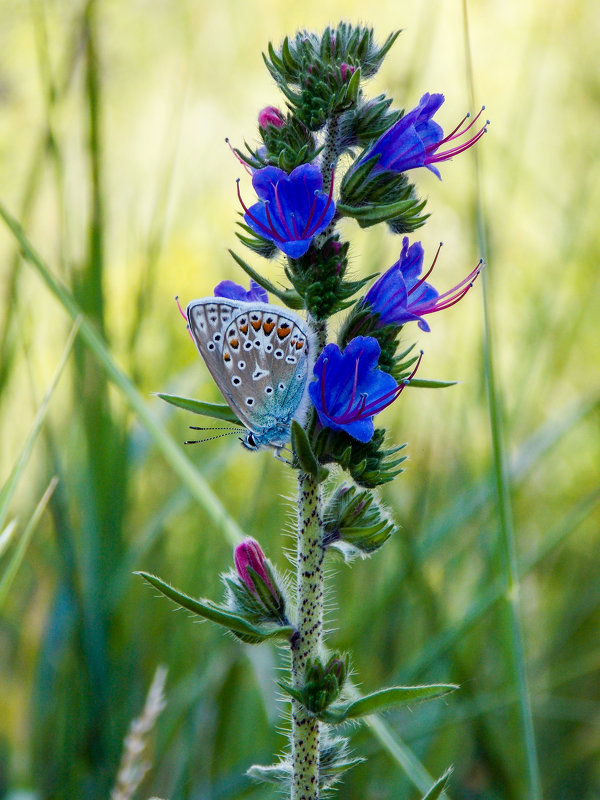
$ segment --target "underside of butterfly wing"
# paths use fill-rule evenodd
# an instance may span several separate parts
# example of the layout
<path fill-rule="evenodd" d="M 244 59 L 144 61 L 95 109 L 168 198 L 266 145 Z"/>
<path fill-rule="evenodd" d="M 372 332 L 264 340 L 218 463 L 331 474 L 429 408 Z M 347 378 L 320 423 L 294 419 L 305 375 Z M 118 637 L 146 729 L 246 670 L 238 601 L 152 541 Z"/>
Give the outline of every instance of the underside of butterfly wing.
<path fill-rule="evenodd" d="M 246 427 L 254 433 L 257 444 L 280 447 L 289 440 L 292 419 L 303 420 L 308 404 L 307 386 L 312 366 L 312 344 L 305 322 L 287 310 L 275 306 L 207 298 L 188 305 L 190 328 L 199 350 L 219 388 L 230 406 Z"/>

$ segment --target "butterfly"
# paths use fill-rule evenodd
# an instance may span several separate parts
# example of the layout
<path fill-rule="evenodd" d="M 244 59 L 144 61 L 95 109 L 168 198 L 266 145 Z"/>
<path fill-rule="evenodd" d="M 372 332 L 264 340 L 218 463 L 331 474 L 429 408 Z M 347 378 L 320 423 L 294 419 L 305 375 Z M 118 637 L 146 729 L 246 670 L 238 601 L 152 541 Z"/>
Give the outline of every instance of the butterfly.
<path fill-rule="evenodd" d="M 315 348 L 313 338 L 306 322 L 290 311 L 268 303 L 250 302 L 222 297 L 209 297 L 190 302 L 186 310 L 190 333 L 207 367 L 229 406 L 247 430 L 241 444 L 253 451 L 266 446 L 274 448 L 277 455 L 290 438 L 291 424 L 294 419 L 303 424 L 309 404 L 307 388 L 313 365 Z"/>

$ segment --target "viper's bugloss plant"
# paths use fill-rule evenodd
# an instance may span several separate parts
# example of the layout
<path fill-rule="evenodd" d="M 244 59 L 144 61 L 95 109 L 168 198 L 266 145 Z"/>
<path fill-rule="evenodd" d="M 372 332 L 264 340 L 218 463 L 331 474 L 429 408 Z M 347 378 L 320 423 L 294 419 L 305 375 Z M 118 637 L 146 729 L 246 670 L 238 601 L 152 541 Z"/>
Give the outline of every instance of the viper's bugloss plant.
<path fill-rule="evenodd" d="M 343 23 L 318 35 L 302 31 L 276 49 L 270 44 L 264 61 L 283 95 L 287 111 L 268 105 L 258 113 L 258 143 L 233 151 L 251 174 L 256 201 L 244 202 L 238 180 L 237 192 L 244 211 L 238 238 L 252 253 L 269 259 L 279 254 L 288 286 L 274 285 L 237 253 L 233 259 L 251 278 L 250 288 L 226 280 L 217 285 L 212 296 L 190 302 L 185 313 L 191 335 L 228 406 L 164 396 L 171 403 L 245 427 L 244 445 L 252 450 L 270 446 L 286 468 L 297 472 L 296 580 L 278 576 L 255 539 L 247 537 L 234 550 L 235 569 L 224 574 L 225 596 L 221 603 L 188 597 L 152 575 L 144 575 L 150 583 L 181 606 L 224 627 L 241 640 L 254 645 L 275 642 L 289 650 L 290 676 L 278 684 L 291 704 L 289 748 L 276 765 L 250 768 L 252 778 L 278 783 L 292 800 L 316 800 L 361 758 L 350 757 L 348 739 L 333 733 L 334 727 L 400 704 L 438 697 L 456 688 L 453 684 L 387 687 L 359 698 L 349 679 L 348 655 L 329 654 L 323 640 L 324 565 L 329 550 L 340 550 L 347 560 L 376 553 L 397 530 L 389 512 L 383 508 L 373 491 L 402 472 L 402 445 L 386 447 L 386 431 L 375 418 L 409 387 L 423 359 L 406 327 L 415 321 L 423 333 L 431 331 L 427 318 L 463 299 L 481 270 L 481 262 L 457 285 L 441 294 L 427 281 L 438 259 L 439 249 L 425 275 L 422 243 L 403 236 L 398 260 L 377 279 L 347 280 L 349 242 L 343 240 L 337 222 L 347 216 L 365 227 L 385 222 L 391 235 L 412 233 L 428 219 L 413 180 L 424 166 L 441 178 L 437 165 L 473 146 L 487 129 L 467 116 L 447 136 L 434 118 L 444 101 L 444 95 L 425 93 L 415 108 L 405 113 L 383 94 L 371 100 L 363 94 L 365 81 L 376 73 L 398 33 L 378 47 L 371 29 Z M 328 342 L 328 319 L 344 312 L 336 342 Z M 437 782 L 427 797 L 440 797 L 447 775 Z M 346 474 L 342 481 L 330 469 Z M 270 294 L 285 305 L 271 303 Z"/>

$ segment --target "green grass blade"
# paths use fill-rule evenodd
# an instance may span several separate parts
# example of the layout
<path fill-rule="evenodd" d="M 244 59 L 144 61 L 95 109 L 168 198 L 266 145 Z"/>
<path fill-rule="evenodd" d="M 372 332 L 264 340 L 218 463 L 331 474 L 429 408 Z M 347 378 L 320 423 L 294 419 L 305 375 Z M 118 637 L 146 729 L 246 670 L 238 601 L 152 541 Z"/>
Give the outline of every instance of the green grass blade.
<path fill-rule="evenodd" d="M 0 611 L 8 594 L 11 585 L 24 558 L 37 524 L 45 509 L 51 497 L 58 482 L 58 480 L 55 476 L 50 482 L 46 490 L 42 496 L 19 541 L 11 559 L 0 579 Z"/>
<path fill-rule="evenodd" d="M 83 316 L 80 325 L 80 336 L 98 360 L 109 378 L 121 392 L 130 406 L 154 440 L 156 446 L 198 502 L 232 544 L 237 544 L 243 537 L 243 533 L 205 481 L 169 434 L 155 419 L 132 382 L 116 363 L 102 338 Z M 0 215 L 19 243 L 24 257 L 39 273 L 46 285 L 73 319 L 81 316 L 80 308 L 69 291 L 62 282 L 57 279 L 33 248 L 21 226 L 0 203 Z"/>
<path fill-rule="evenodd" d="M 516 548 L 507 475 L 505 450 L 502 427 L 502 401 L 496 381 L 496 372 L 494 356 L 494 342 L 489 303 L 487 269 L 482 273 L 482 288 L 484 319 L 484 362 L 492 440 L 495 482 L 499 515 L 503 577 L 505 585 L 504 597 L 506 613 L 510 629 L 512 652 L 512 667 L 519 700 L 519 713 L 522 739 L 527 761 L 528 795 L 530 800 L 541 800 L 542 792 L 524 647 L 524 639 L 520 611 L 520 595 Z M 476 196 L 475 200 L 477 241 L 481 258 L 487 261 L 487 252 L 477 148 L 473 148 L 473 156 L 475 168 Z M 469 30 L 467 0 L 463 0 L 464 43 L 466 64 L 466 74 L 472 108 L 475 109 L 475 94 Z"/>
<path fill-rule="evenodd" d="M 31 454 L 36 439 L 42 427 L 52 397 L 69 357 L 82 320 L 79 316 L 75 316 L 75 322 L 70 333 L 64 350 L 49 387 L 36 414 L 33 424 L 21 450 L 19 457 L 8 478 L 0 491 L 0 530 L 3 528 L 10 501 Z"/>

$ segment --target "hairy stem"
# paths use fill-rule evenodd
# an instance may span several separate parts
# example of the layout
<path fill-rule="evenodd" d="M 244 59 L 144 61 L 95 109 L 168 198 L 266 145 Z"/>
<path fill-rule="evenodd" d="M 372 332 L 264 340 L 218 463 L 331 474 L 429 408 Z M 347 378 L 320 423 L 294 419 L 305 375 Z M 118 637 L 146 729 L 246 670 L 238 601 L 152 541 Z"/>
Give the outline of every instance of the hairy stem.
<path fill-rule="evenodd" d="M 297 580 L 298 626 L 292 645 L 292 681 L 295 688 L 299 688 L 303 685 L 305 670 L 308 661 L 318 656 L 321 639 L 323 615 L 323 554 L 321 524 L 320 489 L 313 477 L 305 473 L 300 473 L 298 479 L 298 523 Z M 308 714 L 298 702 L 292 700 L 292 748 L 293 770 L 292 800 L 319 800 L 319 722 Z"/>
<path fill-rule="evenodd" d="M 297 578 L 297 597 L 298 619 L 297 631 L 292 641 L 292 683 L 295 688 L 302 687 L 307 662 L 319 655 L 322 634 L 324 590 L 321 495 L 319 485 L 311 475 L 300 472 L 298 478 Z M 292 703 L 292 759 L 293 763 L 292 800 L 319 800 L 319 722 L 308 714 L 295 699 Z M 316 349 L 319 353 L 326 344 L 327 324 L 324 320 L 317 321 L 308 319 L 316 338 Z"/>

